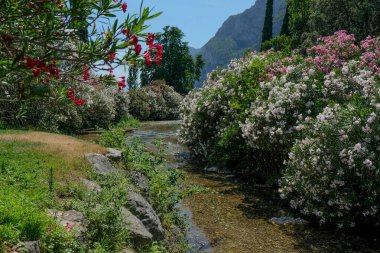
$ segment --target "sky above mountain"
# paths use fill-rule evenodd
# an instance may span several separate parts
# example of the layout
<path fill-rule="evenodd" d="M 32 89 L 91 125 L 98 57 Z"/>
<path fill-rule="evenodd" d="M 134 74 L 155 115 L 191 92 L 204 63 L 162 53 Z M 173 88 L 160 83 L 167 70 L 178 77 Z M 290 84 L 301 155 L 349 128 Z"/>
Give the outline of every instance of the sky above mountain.
<path fill-rule="evenodd" d="M 162 28 L 167 25 L 180 27 L 179 28 L 184 32 L 186 41 L 188 41 L 190 46 L 197 48 L 202 47 L 208 40 L 214 36 L 217 31 L 228 17 L 240 13 L 254 5 L 255 0 L 173 0 L 145 0 L 143 5 L 153 7 L 155 11 L 162 11 L 163 14 L 149 23 L 151 26 L 149 31 L 156 32 L 162 31 Z M 137 13 L 140 6 L 140 1 L 134 0 L 130 1 L 126 1 L 128 4 L 128 11 L 132 13 Z M 125 14 L 120 13 L 120 19 Z"/>

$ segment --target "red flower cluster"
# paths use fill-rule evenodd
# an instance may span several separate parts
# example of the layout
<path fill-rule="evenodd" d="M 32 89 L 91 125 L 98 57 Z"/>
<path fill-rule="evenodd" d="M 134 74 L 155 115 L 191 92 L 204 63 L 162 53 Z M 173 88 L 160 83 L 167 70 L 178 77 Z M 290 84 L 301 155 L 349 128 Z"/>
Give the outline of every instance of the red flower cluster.
<path fill-rule="evenodd" d="M 83 77 L 84 81 L 87 81 L 89 79 L 90 75 L 88 69 L 86 65 L 84 65 L 83 70 Z"/>
<path fill-rule="evenodd" d="M 111 62 L 113 62 L 116 56 L 116 53 L 114 52 L 110 52 L 108 56 L 108 60 Z"/>
<path fill-rule="evenodd" d="M 120 77 L 122 80 L 118 82 L 118 89 L 121 90 L 125 88 L 126 86 L 125 76 L 122 76 Z"/>
<path fill-rule="evenodd" d="M 27 68 L 32 69 L 32 72 L 35 78 L 39 77 L 40 71 L 46 72 L 44 73 L 49 73 L 48 78 L 50 78 L 54 75 L 56 79 L 60 79 L 59 72 L 58 68 L 55 67 L 56 64 L 54 60 L 50 65 L 46 65 L 44 61 L 40 60 L 35 60 L 30 58 L 26 58 L 26 64 Z"/>
<path fill-rule="evenodd" d="M 68 90 L 68 95 L 70 100 L 74 102 L 75 105 L 82 105 L 86 102 L 85 101 L 83 98 L 77 99 L 75 99 L 75 96 L 74 89 L 70 87 Z"/>
<path fill-rule="evenodd" d="M 123 3 L 121 7 L 123 12 L 125 13 L 127 9 L 127 4 L 125 3 Z"/>
<path fill-rule="evenodd" d="M 146 39 L 146 43 L 149 47 L 150 48 L 154 47 L 154 43 L 155 35 L 151 33 L 148 33 L 148 35 Z"/>
<path fill-rule="evenodd" d="M 154 45 L 155 34 L 149 33 L 146 39 L 146 43 L 149 47 L 149 49 L 148 50 L 144 52 L 144 56 L 146 64 L 149 66 L 154 62 L 158 65 L 160 65 L 162 61 L 163 51 L 163 46 L 160 44 L 158 44 Z"/>
<path fill-rule="evenodd" d="M 138 37 L 136 35 L 132 35 L 128 41 L 134 45 L 135 54 L 138 56 L 139 55 L 140 55 L 142 48 L 142 47 L 138 42 Z"/>
<path fill-rule="evenodd" d="M 139 44 L 135 44 L 134 47 L 135 53 L 137 56 L 140 55 L 142 48 L 143 47 Z"/>
<path fill-rule="evenodd" d="M 149 45 L 150 49 L 144 52 L 144 56 L 146 64 L 149 66 L 154 62 L 158 65 L 160 65 L 162 61 L 163 53 L 163 46 L 160 44 L 156 44 L 158 45 Z"/>

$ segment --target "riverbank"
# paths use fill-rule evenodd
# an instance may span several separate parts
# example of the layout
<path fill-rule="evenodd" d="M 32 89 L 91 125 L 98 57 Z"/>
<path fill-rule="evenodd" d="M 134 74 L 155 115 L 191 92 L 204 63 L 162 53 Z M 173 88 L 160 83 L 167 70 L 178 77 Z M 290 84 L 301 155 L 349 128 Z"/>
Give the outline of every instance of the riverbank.
<path fill-rule="evenodd" d="M 1 167 L 0 190 L 0 252 L 116 252 L 183 252 L 180 223 L 174 227 L 177 213 L 170 206 L 169 197 L 158 192 L 170 193 L 172 197 L 180 192 L 175 186 L 176 176 L 168 171 L 154 168 L 161 163 L 159 158 L 148 152 L 136 142 L 130 142 L 128 148 L 128 162 L 120 157 L 115 162 L 109 163 L 114 156 L 104 156 L 108 151 L 102 146 L 68 136 L 41 132 L 7 130 L 0 132 L 0 163 Z M 146 192 L 138 187 L 144 179 L 139 172 L 144 169 L 151 171 L 146 183 L 149 188 Z M 134 208 L 135 202 L 142 209 Z M 142 214 L 150 216 L 144 218 Z"/>

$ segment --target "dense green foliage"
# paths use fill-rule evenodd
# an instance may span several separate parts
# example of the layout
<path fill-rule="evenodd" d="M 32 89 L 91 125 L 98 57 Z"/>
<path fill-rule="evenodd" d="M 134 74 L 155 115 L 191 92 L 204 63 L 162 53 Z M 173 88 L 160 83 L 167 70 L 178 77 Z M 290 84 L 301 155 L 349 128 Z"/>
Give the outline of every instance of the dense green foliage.
<path fill-rule="evenodd" d="M 134 172 L 142 172 L 148 176 L 150 190 L 146 197 L 156 210 L 168 232 L 168 238 L 173 238 L 169 228 L 176 226 L 185 232 L 186 226 L 176 206 L 184 194 L 181 189 L 180 184 L 183 175 L 179 172 L 165 167 L 164 148 L 160 142 L 156 143 L 157 151 L 153 152 L 148 151 L 142 142 L 133 138 L 126 139 L 125 134 L 120 130 L 114 130 L 101 137 L 100 142 L 108 146 L 122 148 L 125 160 L 121 163 L 115 165 L 120 171 L 103 176 L 86 173 L 89 169 L 88 164 L 82 159 L 65 157 L 50 151 L 44 151 L 44 146 L 33 142 L 15 141 L 0 141 L 0 147 L 3 151 L 0 156 L 0 252 L 11 252 L 24 249 L 22 242 L 39 240 L 42 251 L 54 253 L 61 252 L 67 253 L 76 252 L 118 252 L 127 246 L 131 248 L 135 247 L 138 252 L 183 252 L 187 245 L 185 239 L 174 241 L 167 239 L 163 242 L 155 242 L 151 245 L 134 245 L 129 236 L 129 232 L 119 208 L 127 206 L 127 190 L 133 188 L 133 183 L 130 179 Z M 86 231 L 78 237 L 78 231 L 58 224 L 47 212 L 48 208 L 52 210 L 74 210 L 82 212 L 85 218 Z M 100 185 L 102 191 L 90 191 L 80 183 L 80 177 L 89 177 Z M 136 121 L 131 119 L 125 119 L 121 127 L 136 125 Z M 1 134 L 23 134 L 24 132 L 7 131 Z M 52 175 L 50 168 L 53 168 Z"/>
<path fill-rule="evenodd" d="M 338 0 L 288 0 L 289 22 L 289 31 L 296 43 L 300 43 L 305 40 L 308 34 L 316 33 L 320 36 L 324 36 L 343 29 L 355 34 L 359 39 L 363 39 L 369 35 L 380 35 L 380 0 L 366 0 L 362 1 L 350 0 Z"/>
<path fill-rule="evenodd" d="M 159 65 L 153 64 L 150 66 L 143 66 L 141 73 L 141 80 L 142 86 L 148 85 L 155 80 L 165 80 L 168 85 L 173 87 L 175 91 L 181 94 L 187 94 L 194 86 L 194 82 L 200 78 L 200 72 L 204 64 L 200 55 L 195 59 L 190 55 L 189 50 L 188 43 L 183 41 L 184 35 L 183 33 L 179 28 L 175 27 L 166 26 L 161 33 L 157 34 L 157 42 L 163 45 L 164 49 L 162 63 Z"/>
<path fill-rule="evenodd" d="M 104 145 L 121 149 L 123 153 L 123 159 L 127 173 L 133 179 L 133 173 L 138 172 L 143 173 L 149 180 L 149 192 L 143 193 L 147 199 L 152 205 L 161 219 L 165 228 L 168 228 L 166 237 L 171 239 L 173 231 L 169 228 L 179 227 L 181 232 L 186 230 L 186 224 L 179 210 L 178 205 L 182 198 L 188 194 L 181 187 L 181 182 L 183 178 L 183 173 L 166 167 L 165 154 L 165 146 L 159 139 L 153 143 L 155 147 L 154 150 L 149 151 L 141 140 L 135 137 L 121 138 L 122 132 L 115 130 L 101 136 L 99 142 Z M 165 240 L 164 245 L 154 244 L 143 252 L 166 252 L 165 248 L 171 252 L 181 252 L 188 247 L 184 234 L 175 234 L 176 241 Z"/>

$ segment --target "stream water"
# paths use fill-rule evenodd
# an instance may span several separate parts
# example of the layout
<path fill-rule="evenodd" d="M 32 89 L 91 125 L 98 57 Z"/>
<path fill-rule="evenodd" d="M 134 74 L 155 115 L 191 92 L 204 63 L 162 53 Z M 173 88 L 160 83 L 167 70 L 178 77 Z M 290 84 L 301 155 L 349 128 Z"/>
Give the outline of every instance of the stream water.
<path fill-rule="evenodd" d="M 189 217 L 189 225 L 190 229 L 187 235 L 187 239 L 194 246 L 190 252 L 224 252 L 229 253 L 282 252 L 286 253 L 297 252 L 379 252 L 370 247 L 367 241 L 356 235 L 338 234 L 309 226 L 278 226 L 267 222 L 271 218 L 292 215 L 291 211 L 284 204 L 273 189 L 260 186 L 254 186 L 248 181 L 230 174 L 219 174 L 205 171 L 190 163 L 188 150 L 179 143 L 176 134 L 180 121 L 164 121 L 160 122 L 149 122 L 143 123 L 142 127 L 131 134 L 138 136 L 149 146 L 156 139 L 162 139 L 167 145 L 167 158 L 170 167 L 183 169 L 186 175 L 185 184 L 206 187 L 207 191 L 189 197 L 181 203 L 181 211 Z"/>

